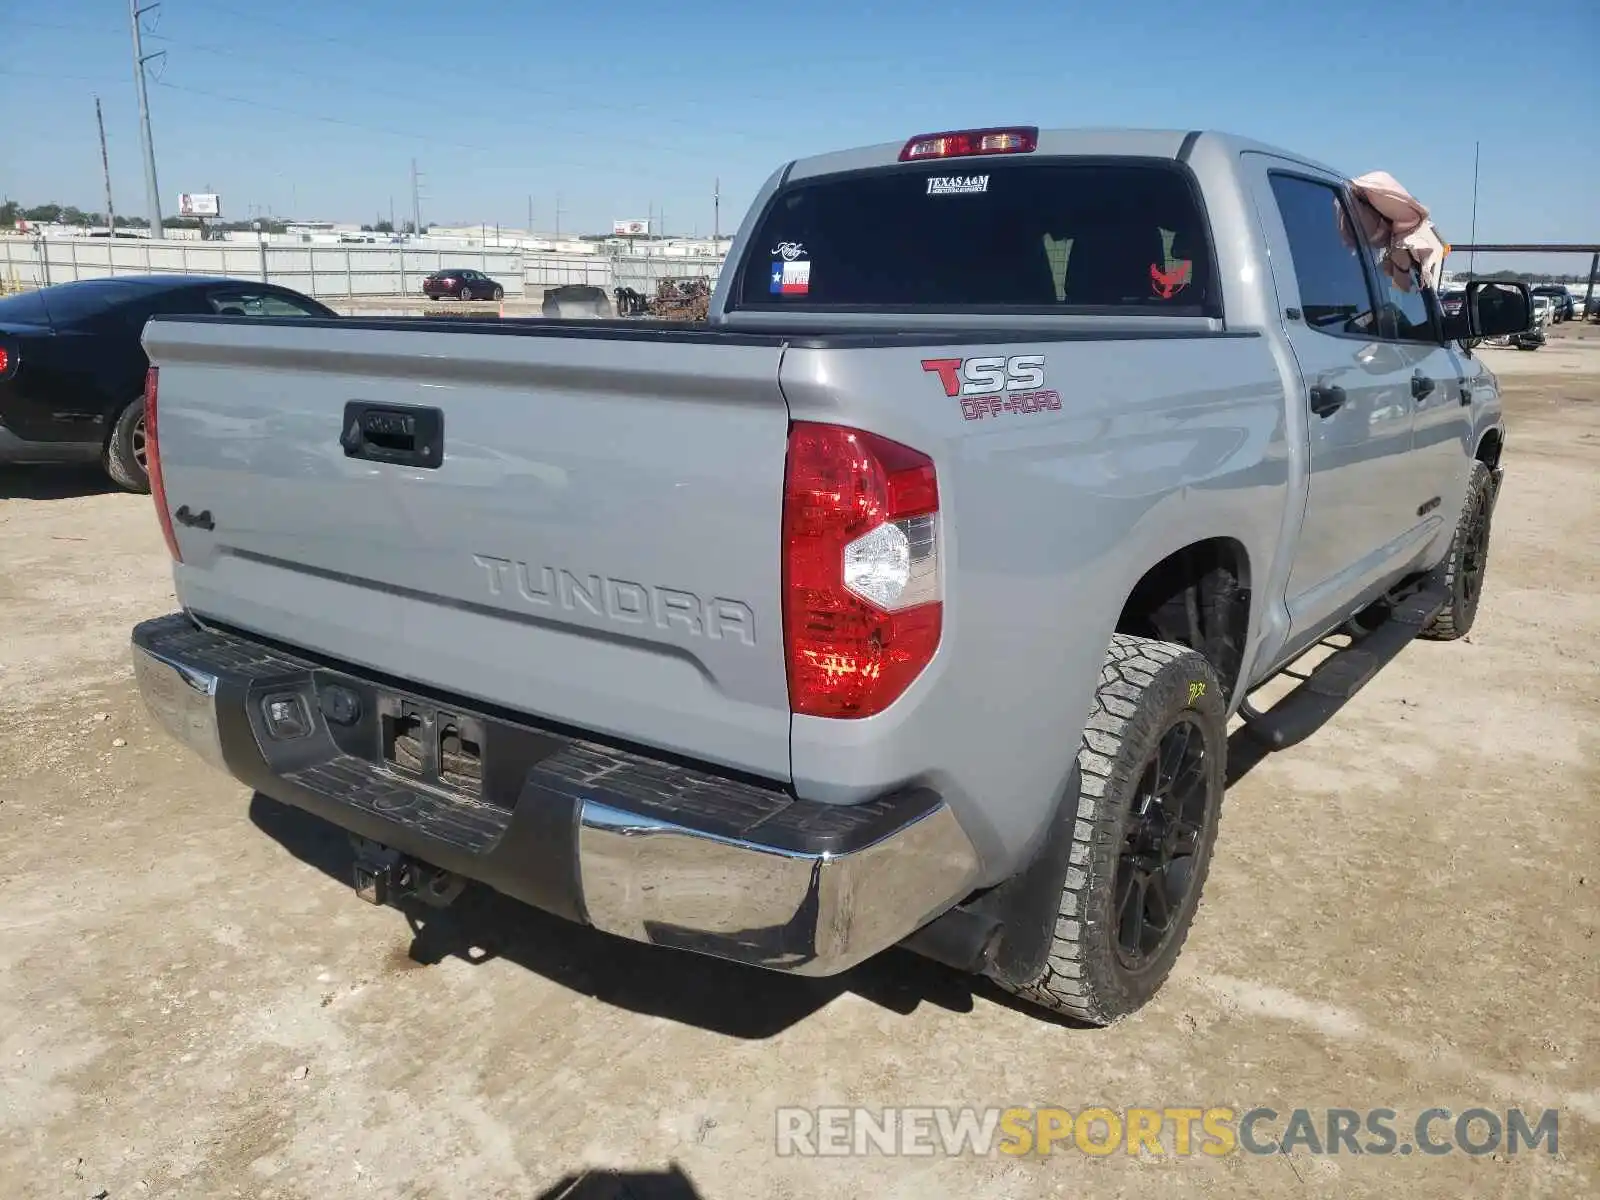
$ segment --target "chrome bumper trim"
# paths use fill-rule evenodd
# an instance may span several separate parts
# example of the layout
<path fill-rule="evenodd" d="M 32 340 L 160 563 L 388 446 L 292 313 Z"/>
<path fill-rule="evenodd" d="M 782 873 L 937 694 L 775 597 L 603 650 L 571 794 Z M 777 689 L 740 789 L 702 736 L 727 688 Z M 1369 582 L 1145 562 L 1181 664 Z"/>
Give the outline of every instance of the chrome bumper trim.
<path fill-rule="evenodd" d="M 949 808 L 941 804 L 871 845 L 842 855 L 791 852 L 753 842 L 716 837 L 682 826 L 585 800 L 580 811 L 578 841 L 579 871 L 585 911 L 594 927 L 632 940 L 686 949 L 800 975 L 823 976 L 838 973 L 892 946 L 970 893 L 977 871 L 976 854 Z"/>
<path fill-rule="evenodd" d="M 227 769 L 222 749 L 216 703 L 218 676 L 134 642 L 132 651 L 135 679 L 150 712 L 171 735 L 193 749 L 209 764 L 223 770 Z"/>

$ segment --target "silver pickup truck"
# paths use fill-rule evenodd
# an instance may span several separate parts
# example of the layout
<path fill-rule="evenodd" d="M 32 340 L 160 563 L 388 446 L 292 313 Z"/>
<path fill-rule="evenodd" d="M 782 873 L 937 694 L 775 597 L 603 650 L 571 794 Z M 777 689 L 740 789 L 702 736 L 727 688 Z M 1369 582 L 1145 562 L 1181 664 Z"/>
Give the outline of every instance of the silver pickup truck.
<path fill-rule="evenodd" d="M 1295 154 L 1216 133 L 1013 130 L 956 131 L 787 163 L 755 198 L 702 326 L 608 321 L 156 318 L 145 330 L 150 476 L 183 611 L 133 630 L 136 676 L 152 710 L 175 735 L 246 784 L 352 832 L 356 885 L 368 899 L 445 903 L 470 879 L 611 934 L 802 974 L 831 975 L 897 944 L 982 975 L 1052 1011 L 1104 1024 L 1143 1005 L 1170 971 L 1194 916 L 1217 828 L 1231 715 L 1275 747 L 1303 738 L 1415 634 L 1450 639 L 1469 629 L 1478 602 L 1504 436 L 1498 386 L 1469 345 L 1527 325 L 1528 293 L 1517 285 L 1475 284 L 1459 317 L 1444 317 L 1426 288 L 1395 286 L 1353 229 L 1343 175 Z M 1355 639 L 1270 709 L 1249 695 L 1312 645 L 1343 629 Z"/>

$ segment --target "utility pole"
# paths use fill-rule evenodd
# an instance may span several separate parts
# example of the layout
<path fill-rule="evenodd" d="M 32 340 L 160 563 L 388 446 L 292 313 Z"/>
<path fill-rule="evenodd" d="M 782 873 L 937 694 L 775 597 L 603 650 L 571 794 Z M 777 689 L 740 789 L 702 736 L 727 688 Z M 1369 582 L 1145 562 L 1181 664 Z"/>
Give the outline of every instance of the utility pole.
<path fill-rule="evenodd" d="M 115 219 L 109 168 L 107 146 L 100 99 L 96 95 L 95 100 L 96 117 L 99 135 L 106 200 L 106 211 L 108 227 L 108 236 L 115 238 Z"/>
<path fill-rule="evenodd" d="M 420 237 L 422 233 L 420 218 L 419 174 L 416 161 L 413 157 L 411 161 L 411 187 L 412 195 L 414 235 Z"/>
<path fill-rule="evenodd" d="M 391 234 L 397 232 L 395 225 L 394 218 L 395 214 L 394 209 L 394 201 L 392 195 L 389 199 L 389 221 Z"/>
<path fill-rule="evenodd" d="M 561 195 L 558 191 L 556 195 L 555 216 L 555 229 L 554 234 L 557 241 L 560 239 L 560 227 L 562 211 L 561 202 Z"/>
<path fill-rule="evenodd" d="M 714 242 L 720 240 L 720 177 L 714 181 Z"/>
<path fill-rule="evenodd" d="M 159 0 L 142 8 L 138 7 L 138 0 L 130 0 L 130 11 L 136 88 L 139 107 L 145 167 L 148 212 L 151 239 L 163 237 L 158 185 L 149 113 L 145 66 L 149 60 L 165 55 L 163 50 L 147 56 L 143 53 L 140 20 L 142 15 L 159 7 Z"/>
<path fill-rule="evenodd" d="M 533 198 L 530 193 L 527 198 L 528 214 L 527 232 L 531 240 L 534 232 L 534 221 Z"/>

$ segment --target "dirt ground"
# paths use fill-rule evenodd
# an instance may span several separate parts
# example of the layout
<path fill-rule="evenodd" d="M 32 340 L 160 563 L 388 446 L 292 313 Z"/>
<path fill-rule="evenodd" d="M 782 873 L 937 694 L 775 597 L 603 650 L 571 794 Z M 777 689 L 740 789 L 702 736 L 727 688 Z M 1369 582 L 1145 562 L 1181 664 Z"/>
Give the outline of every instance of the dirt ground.
<path fill-rule="evenodd" d="M 134 692 L 125 644 L 132 623 L 174 609 L 164 549 L 147 499 L 109 493 L 93 473 L 35 470 L 0 475 L 0 1197 L 556 1197 L 597 1167 L 677 1180 L 679 1196 L 742 1197 L 1421 1196 L 1571 1197 L 1600 1194 L 1600 669 L 1600 327 L 1568 328 L 1543 352 L 1486 351 L 1508 394 L 1507 473 L 1480 622 L 1467 642 L 1413 645 L 1310 742 L 1260 761 L 1230 788 L 1205 902 L 1175 977 L 1147 1010 L 1111 1030 L 1083 1030 L 1040 1021 L 987 987 L 897 951 L 834 981 L 805 982 L 622 942 L 481 894 L 414 932 L 401 912 L 361 905 L 346 885 L 343 835 L 231 783 L 156 731 Z M 776 1107 L 818 1104 L 1317 1107 L 1560 1109 L 1560 1151 L 1493 1157 L 1085 1157 L 792 1158 L 774 1154 Z"/>

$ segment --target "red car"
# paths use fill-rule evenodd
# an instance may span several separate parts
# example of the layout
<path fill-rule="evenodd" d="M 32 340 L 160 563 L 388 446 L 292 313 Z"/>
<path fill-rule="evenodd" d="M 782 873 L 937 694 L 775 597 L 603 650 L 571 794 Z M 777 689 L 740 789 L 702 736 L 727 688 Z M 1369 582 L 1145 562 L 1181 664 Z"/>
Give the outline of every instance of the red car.
<path fill-rule="evenodd" d="M 428 298 L 436 300 L 451 298 L 467 301 L 476 300 L 501 300 L 504 296 L 504 289 L 501 284 L 479 271 L 471 269 L 450 269 L 436 272 L 423 279 L 422 291 Z"/>

